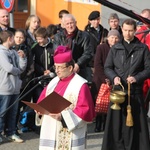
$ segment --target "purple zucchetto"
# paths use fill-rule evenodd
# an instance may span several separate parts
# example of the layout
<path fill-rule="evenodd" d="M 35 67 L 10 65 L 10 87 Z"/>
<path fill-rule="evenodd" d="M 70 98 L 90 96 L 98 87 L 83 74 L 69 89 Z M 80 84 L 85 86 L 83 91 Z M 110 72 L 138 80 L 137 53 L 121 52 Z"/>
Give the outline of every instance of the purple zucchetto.
<path fill-rule="evenodd" d="M 71 49 L 70 49 L 66 46 L 58 46 L 55 51 L 54 54 L 54 62 L 57 63 L 63 63 L 70 62 L 72 59 L 72 53 Z"/>

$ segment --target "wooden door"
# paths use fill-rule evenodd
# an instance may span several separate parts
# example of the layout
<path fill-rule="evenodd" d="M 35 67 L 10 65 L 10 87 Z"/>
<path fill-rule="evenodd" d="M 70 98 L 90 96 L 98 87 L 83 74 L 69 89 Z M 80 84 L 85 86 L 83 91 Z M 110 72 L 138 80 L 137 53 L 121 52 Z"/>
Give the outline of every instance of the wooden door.
<path fill-rule="evenodd" d="M 14 9 L 14 28 L 23 28 L 24 30 L 25 26 L 25 23 L 27 19 L 30 14 L 30 0 L 15 0 Z"/>

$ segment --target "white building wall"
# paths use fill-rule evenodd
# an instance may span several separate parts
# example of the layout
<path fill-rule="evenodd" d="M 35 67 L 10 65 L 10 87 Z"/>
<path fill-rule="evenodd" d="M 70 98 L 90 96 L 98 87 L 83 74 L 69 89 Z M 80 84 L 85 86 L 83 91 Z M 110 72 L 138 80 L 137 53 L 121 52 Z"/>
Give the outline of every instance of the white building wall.
<path fill-rule="evenodd" d="M 109 0 L 110 2 L 125 8 L 129 10 L 131 10 L 135 12 L 136 14 L 140 14 L 143 9 L 148 8 L 150 9 L 150 0 Z M 104 27 L 108 29 L 109 28 L 108 21 L 108 20 L 110 13 L 112 13 L 116 12 L 118 15 L 120 19 L 120 25 L 123 19 L 124 20 L 125 18 L 129 18 L 129 17 L 122 14 L 118 12 L 103 5 L 102 4 L 101 15 L 101 23 Z"/>

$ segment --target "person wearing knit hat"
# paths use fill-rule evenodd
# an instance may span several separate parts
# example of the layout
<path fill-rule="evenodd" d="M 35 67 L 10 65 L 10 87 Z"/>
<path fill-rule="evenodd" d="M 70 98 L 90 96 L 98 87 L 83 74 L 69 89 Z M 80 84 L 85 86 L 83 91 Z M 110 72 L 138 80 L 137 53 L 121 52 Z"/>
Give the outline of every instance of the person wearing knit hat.
<path fill-rule="evenodd" d="M 118 30 L 114 29 L 113 29 L 108 32 L 108 36 L 106 37 L 112 36 L 110 35 L 117 36 L 119 38 L 120 38 L 120 34 Z"/>
<path fill-rule="evenodd" d="M 105 75 L 104 71 L 104 67 L 105 61 L 109 52 L 110 48 L 119 41 L 120 37 L 118 30 L 113 29 L 109 31 L 108 34 L 106 42 L 98 45 L 96 51 L 94 62 L 94 68 L 95 70 L 93 76 L 93 80 L 92 84 L 91 89 L 92 96 L 94 100 L 95 103 L 101 85 L 106 82 L 107 77 Z M 104 113 L 101 113 L 96 116 L 95 132 L 103 132 L 105 127 L 106 116 L 108 116 Z"/>
<path fill-rule="evenodd" d="M 115 19 L 119 20 L 119 18 L 117 14 L 118 13 L 111 13 L 108 20 L 113 19 Z"/>
<path fill-rule="evenodd" d="M 65 149 L 78 150 L 85 150 L 87 124 L 92 121 L 95 116 L 94 104 L 93 103 L 91 94 L 88 86 L 86 83 L 87 81 L 83 78 L 74 72 L 74 61 L 72 58 L 72 50 L 66 46 L 59 46 L 55 49 L 54 56 L 54 66 L 57 76 L 51 80 L 47 87 L 44 89 L 39 98 L 38 103 L 41 101 L 48 95 L 54 91 L 58 94 L 66 99 L 72 103 L 68 108 L 60 112 L 55 114 L 51 113 L 48 115 L 44 115 L 41 127 L 40 140 L 39 150 L 51 149 L 52 150 L 59 149 L 60 147 Z M 55 105 L 53 104 L 48 104 L 51 105 Z M 64 138 L 64 134 L 66 138 Z"/>
<path fill-rule="evenodd" d="M 108 32 L 107 41 L 109 45 L 109 47 L 111 47 L 119 41 L 122 39 L 120 39 L 121 37 L 119 31 L 115 29 L 113 29 Z"/>
<path fill-rule="evenodd" d="M 112 29 L 117 29 L 122 36 L 122 31 L 120 25 L 119 26 L 120 21 L 118 16 L 117 13 L 111 13 L 108 19 L 108 23 L 110 27 L 110 31 Z"/>

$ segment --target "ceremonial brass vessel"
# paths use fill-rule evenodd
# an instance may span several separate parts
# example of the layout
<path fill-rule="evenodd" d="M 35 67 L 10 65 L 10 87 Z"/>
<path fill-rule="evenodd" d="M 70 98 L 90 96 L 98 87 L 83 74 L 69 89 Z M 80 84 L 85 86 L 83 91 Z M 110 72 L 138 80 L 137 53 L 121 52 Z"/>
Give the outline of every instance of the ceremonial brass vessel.
<path fill-rule="evenodd" d="M 125 97 L 126 93 L 124 92 L 124 88 L 122 84 L 120 83 L 121 88 L 122 86 L 122 91 L 114 90 L 114 86 L 110 94 L 110 101 L 114 103 L 111 107 L 112 109 L 116 110 L 120 110 L 121 109 L 119 105 L 120 104 L 124 102 L 125 101 Z"/>

